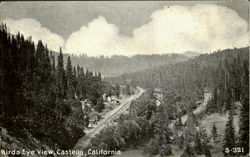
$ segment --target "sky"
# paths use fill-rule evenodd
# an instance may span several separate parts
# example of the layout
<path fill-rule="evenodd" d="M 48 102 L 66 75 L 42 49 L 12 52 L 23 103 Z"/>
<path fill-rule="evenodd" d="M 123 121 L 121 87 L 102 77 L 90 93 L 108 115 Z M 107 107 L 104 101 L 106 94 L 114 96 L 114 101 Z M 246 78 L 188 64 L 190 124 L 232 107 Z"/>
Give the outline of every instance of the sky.
<path fill-rule="evenodd" d="M 187 51 L 194 51 L 202 53 L 210 52 L 222 49 L 247 46 L 249 42 L 249 30 L 248 26 L 249 16 L 249 3 L 245 0 L 233 0 L 227 1 L 222 1 L 126 1 L 77 1 L 33 2 L 29 1 L 25 2 L 3 2 L 0 6 L 0 20 L 7 24 L 11 33 L 15 34 L 19 31 L 26 37 L 32 36 L 32 39 L 36 42 L 41 39 L 51 50 L 58 51 L 60 46 L 62 47 L 64 52 L 79 55 L 84 53 L 90 56 L 96 56 L 103 55 L 107 56 L 114 55 L 125 55 L 144 54 L 181 53 Z"/>

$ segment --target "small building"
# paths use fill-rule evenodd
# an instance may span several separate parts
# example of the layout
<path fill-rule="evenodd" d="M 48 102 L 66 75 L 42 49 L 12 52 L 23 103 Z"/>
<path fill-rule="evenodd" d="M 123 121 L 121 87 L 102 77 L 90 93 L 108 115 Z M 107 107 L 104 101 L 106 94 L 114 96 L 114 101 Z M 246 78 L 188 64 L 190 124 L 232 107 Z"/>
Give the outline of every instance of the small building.
<path fill-rule="evenodd" d="M 210 91 L 206 89 L 204 91 L 204 98 L 206 98 L 207 96 L 208 100 L 211 100 L 212 96 L 212 95 L 211 91 Z"/>
<path fill-rule="evenodd" d="M 111 97 L 111 101 L 116 101 L 117 99 L 117 97 L 113 95 Z"/>
<path fill-rule="evenodd" d="M 106 97 L 106 93 L 105 92 L 102 96 L 102 97 L 105 102 L 107 95 Z"/>
<path fill-rule="evenodd" d="M 155 102 L 156 106 L 160 106 L 163 102 L 163 93 L 162 89 L 158 88 L 155 88 L 153 91 L 153 97 L 155 100 Z"/>
<path fill-rule="evenodd" d="M 153 97 L 162 102 L 163 102 L 163 90 L 159 88 L 155 88 L 153 91 Z"/>
<path fill-rule="evenodd" d="M 97 126 L 97 122 L 96 119 L 89 119 L 89 121 L 88 128 L 92 128 Z"/>
<path fill-rule="evenodd" d="M 88 115 L 89 119 L 89 123 L 88 127 L 90 128 L 98 126 L 97 125 L 98 120 L 99 122 L 100 116 L 97 112 L 94 111 L 92 112 Z"/>
<path fill-rule="evenodd" d="M 85 99 L 86 100 L 82 101 L 81 100 L 82 110 L 84 114 L 88 114 L 90 112 L 91 108 L 91 102 L 89 100 Z"/>
<path fill-rule="evenodd" d="M 107 98 L 108 103 L 109 102 L 111 102 L 111 99 L 109 95 Z"/>
<path fill-rule="evenodd" d="M 77 100 L 79 100 L 79 98 L 75 92 L 74 94 L 74 98 Z"/>
<path fill-rule="evenodd" d="M 161 100 L 160 102 L 157 98 L 156 102 L 156 106 L 160 106 L 161 104 Z"/>

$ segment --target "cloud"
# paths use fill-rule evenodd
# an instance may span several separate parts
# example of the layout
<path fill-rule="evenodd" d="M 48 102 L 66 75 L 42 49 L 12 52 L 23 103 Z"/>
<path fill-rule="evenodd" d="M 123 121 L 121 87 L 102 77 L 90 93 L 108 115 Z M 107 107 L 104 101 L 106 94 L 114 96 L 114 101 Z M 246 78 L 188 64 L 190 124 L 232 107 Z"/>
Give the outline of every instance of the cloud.
<path fill-rule="evenodd" d="M 206 52 L 235 47 L 247 46 L 249 42 L 248 35 L 248 27 L 247 22 L 240 17 L 239 16 L 236 11 L 223 6 L 204 4 L 198 4 L 200 5 L 188 6 L 181 6 L 177 5 L 171 6 L 166 6 L 162 9 L 152 13 L 150 22 L 134 30 L 132 38 L 125 36 L 119 33 L 119 29 L 116 25 L 108 23 L 106 19 L 102 16 L 92 20 L 87 26 L 82 26 L 79 31 L 73 32 L 69 37 L 65 45 L 65 50 L 70 53 L 79 54 L 84 53 L 91 56 L 120 54 L 121 55 L 132 55 L 138 53 L 144 54 L 163 53 L 180 53 L 186 51 L 191 51 Z"/>
<path fill-rule="evenodd" d="M 125 54 L 127 46 L 128 38 L 119 34 L 119 28 L 112 24 L 107 23 L 106 19 L 104 17 L 100 16 L 99 17 L 95 19 L 88 24 L 88 26 L 82 26 L 80 30 L 71 34 L 68 39 L 65 46 L 67 52 L 69 51 L 72 53 L 76 54 L 85 53 L 89 55 L 99 55 L 106 54 L 104 55 L 121 54 Z"/>
<path fill-rule="evenodd" d="M 90 56 L 95 56 L 104 55 L 109 56 L 114 54 L 119 55 L 149 54 L 160 53 L 181 53 L 186 51 L 209 52 L 228 48 L 248 46 L 249 42 L 248 31 L 248 23 L 240 17 L 237 12 L 229 8 L 223 6 L 208 4 L 196 4 L 198 5 L 188 6 L 175 5 L 165 6 L 163 9 L 157 10 L 150 15 L 151 21 L 137 28 L 135 28 L 131 37 L 121 34 L 119 28 L 114 24 L 108 23 L 104 16 L 100 16 L 92 20 L 88 24 L 83 26 L 77 31 L 72 33 L 66 41 L 60 36 L 41 26 L 39 22 L 34 19 L 18 19 L 20 20 L 7 19 L 3 20 L 10 29 L 11 33 L 16 33 L 19 31 L 26 37 L 32 36 L 32 39 L 36 42 L 40 39 L 47 44 L 50 49 L 57 51 L 61 45 L 63 48 L 64 52 L 71 53 L 78 55 L 84 53 Z"/>
<path fill-rule="evenodd" d="M 42 27 L 40 23 L 34 19 L 27 18 L 16 20 L 14 20 L 9 18 L 2 21 L 10 28 L 10 32 L 13 34 L 17 34 L 18 30 L 21 34 L 23 34 L 25 38 L 32 36 L 32 38 L 36 44 L 39 41 L 37 40 L 42 40 L 43 42 L 43 43 L 47 44 L 48 48 L 52 50 L 57 51 L 59 50 L 59 47 L 64 45 L 64 41 L 62 37 L 54 33 L 53 33 L 48 29 L 44 27 Z"/>

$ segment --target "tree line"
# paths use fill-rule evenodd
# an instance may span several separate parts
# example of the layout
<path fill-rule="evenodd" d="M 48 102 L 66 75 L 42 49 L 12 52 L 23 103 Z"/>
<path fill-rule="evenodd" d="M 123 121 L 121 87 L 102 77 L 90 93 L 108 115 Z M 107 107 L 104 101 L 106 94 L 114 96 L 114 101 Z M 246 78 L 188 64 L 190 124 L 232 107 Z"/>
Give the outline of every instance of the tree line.
<path fill-rule="evenodd" d="M 64 56 L 70 56 L 72 60 L 72 63 L 76 65 L 78 64 L 93 71 L 100 72 L 101 72 L 103 76 L 107 77 L 111 77 L 111 76 L 115 77 L 123 74 L 126 73 L 134 72 L 160 65 L 162 65 L 166 63 L 174 63 L 182 61 L 187 60 L 187 57 L 185 55 L 177 54 L 164 54 L 158 55 L 160 54 L 148 55 L 139 54 L 132 56 L 124 56 L 120 55 L 106 56 L 98 56 L 96 57 L 92 56 L 88 56 L 84 54 L 78 56 L 74 55 L 68 55 L 68 54 Z M 55 53 L 56 56 L 60 54 L 56 53 Z"/>

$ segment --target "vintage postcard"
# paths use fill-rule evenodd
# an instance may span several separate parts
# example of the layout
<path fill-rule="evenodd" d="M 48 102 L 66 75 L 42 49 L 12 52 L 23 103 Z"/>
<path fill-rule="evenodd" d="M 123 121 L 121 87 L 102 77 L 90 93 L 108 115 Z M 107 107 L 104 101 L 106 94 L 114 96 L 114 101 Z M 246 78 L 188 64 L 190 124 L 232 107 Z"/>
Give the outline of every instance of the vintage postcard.
<path fill-rule="evenodd" d="M 0 3 L 0 125 L 1 129 L 0 140 L 0 157 L 7 157 L 16 156 L 23 157 L 100 157 L 107 156 L 124 157 L 247 157 L 249 153 L 249 9 L 250 3 L 246 0 L 220 0 L 202 1 L 4 1 Z"/>

